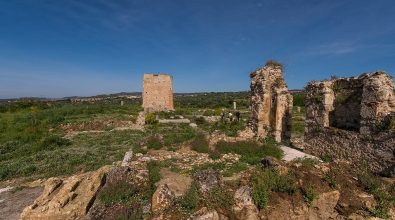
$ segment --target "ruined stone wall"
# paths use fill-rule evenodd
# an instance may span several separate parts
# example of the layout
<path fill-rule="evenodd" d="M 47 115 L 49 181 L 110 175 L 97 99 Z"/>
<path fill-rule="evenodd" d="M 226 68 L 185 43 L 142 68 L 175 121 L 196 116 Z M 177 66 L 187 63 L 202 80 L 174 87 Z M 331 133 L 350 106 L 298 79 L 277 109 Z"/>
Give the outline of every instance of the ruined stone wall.
<path fill-rule="evenodd" d="M 357 132 L 350 131 L 329 127 L 328 127 L 314 133 L 314 135 L 310 135 L 306 138 L 304 146 L 306 153 L 309 153 L 319 157 L 328 156 L 334 159 L 338 159 L 350 161 L 353 166 L 357 168 L 367 168 L 376 173 L 388 176 L 395 176 L 395 132 L 388 131 L 386 132 L 380 132 L 374 135 L 364 135 Z"/>
<path fill-rule="evenodd" d="M 374 172 L 395 174 L 395 130 L 389 129 L 388 124 L 394 123 L 395 117 L 395 104 L 394 83 L 390 76 L 383 72 L 373 72 L 375 73 L 363 74 L 357 77 L 342 78 L 309 83 L 306 89 L 306 117 L 305 140 L 305 150 L 310 153 L 319 156 L 329 155 L 336 159 L 345 159 L 350 161 L 357 165 L 366 165 Z"/>
<path fill-rule="evenodd" d="M 275 138 L 277 142 L 290 140 L 291 123 L 292 105 L 293 100 L 292 96 L 289 92 L 286 84 L 283 78 L 282 68 L 280 65 L 268 64 L 265 66 L 250 74 L 251 80 L 251 125 L 254 132 L 257 137 L 264 138 L 270 135 Z"/>
<path fill-rule="evenodd" d="M 172 76 L 167 74 L 144 74 L 143 85 L 143 95 L 142 93 L 143 101 L 143 106 L 144 110 L 149 112 L 158 111 L 174 110 L 173 97 Z"/>
<path fill-rule="evenodd" d="M 392 78 L 384 72 L 374 72 L 376 73 L 363 74 L 357 77 L 335 79 L 323 81 L 314 81 L 309 83 L 306 89 L 306 134 L 309 135 L 310 133 L 325 127 L 334 127 L 346 130 L 352 130 L 357 131 L 362 134 L 369 134 L 377 132 L 382 122 L 391 112 L 395 112 L 395 103 L 394 86 Z"/>

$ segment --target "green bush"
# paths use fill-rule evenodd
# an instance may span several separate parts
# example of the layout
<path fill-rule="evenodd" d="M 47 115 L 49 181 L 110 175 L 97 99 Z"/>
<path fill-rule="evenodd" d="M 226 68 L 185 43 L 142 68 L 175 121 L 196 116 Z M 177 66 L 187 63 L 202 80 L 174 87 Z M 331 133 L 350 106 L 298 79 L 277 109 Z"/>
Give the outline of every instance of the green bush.
<path fill-rule="evenodd" d="M 156 119 L 156 115 L 153 113 L 148 113 L 145 118 L 145 124 L 154 125 L 152 124 L 157 124 L 158 122 Z"/>
<path fill-rule="evenodd" d="M 213 187 L 209 192 L 207 196 L 206 201 L 208 207 L 213 209 L 222 208 L 220 209 L 230 210 L 233 204 L 234 204 L 233 195 L 232 195 L 227 191 L 221 187 L 217 186 L 215 187 Z"/>
<path fill-rule="evenodd" d="M 333 171 L 332 170 L 328 171 L 325 175 L 324 178 L 328 183 L 331 188 L 337 188 L 336 173 Z"/>
<path fill-rule="evenodd" d="M 309 207 L 311 206 L 313 201 L 318 198 L 318 194 L 314 189 L 312 184 L 310 183 L 309 183 L 303 188 L 302 189 L 303 197 L 305 201 L 308 205 Z"/>
<path fill-rule="evenodd" d="M 280 175 L 278 171 L 274 169 L 268 169 L 264 170 L 259 170 L 255 172 L 252 176 L 252 186 L 253 190 L 252 195 L 254 201 L 258 208 L 262 209 L 267 207 L 269 200 L 269 196 L 271 191 L 278 192 L 285 192 L 289 194 L 293 194 L 296 189 L 295 185 L 296 181 L 296 177 L 293 173 L 289 173 L 286 175 Z"/>
<path fill-rule="evenodd" d="M 206 138 L 205 134 L 201 133 L 198 133 L 195 138 L 191 143 L 191 149 L 196 151 L 200 153 L 208 153 L 209 151 L 209 143 L 207 139 Z"/>

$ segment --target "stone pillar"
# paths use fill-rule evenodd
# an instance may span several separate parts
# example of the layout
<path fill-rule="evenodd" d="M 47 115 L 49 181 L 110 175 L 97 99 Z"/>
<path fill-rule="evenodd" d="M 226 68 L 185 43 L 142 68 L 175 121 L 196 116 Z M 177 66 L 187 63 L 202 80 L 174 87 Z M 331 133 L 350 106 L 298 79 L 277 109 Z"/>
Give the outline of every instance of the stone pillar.
<path fill-rule="evenodd" d="M 251 121 L 250 123 L 257 138 L 265 138 L 269 136 L 273 137 L 276 141 L 289 141 L 290 137 L 292 108 L 292 95 L 290 94 L 283 78 L 282 68 L 281 64 L 268 62 L 264 67 L 257 70 L 250 75 L 251 79 Z"/>

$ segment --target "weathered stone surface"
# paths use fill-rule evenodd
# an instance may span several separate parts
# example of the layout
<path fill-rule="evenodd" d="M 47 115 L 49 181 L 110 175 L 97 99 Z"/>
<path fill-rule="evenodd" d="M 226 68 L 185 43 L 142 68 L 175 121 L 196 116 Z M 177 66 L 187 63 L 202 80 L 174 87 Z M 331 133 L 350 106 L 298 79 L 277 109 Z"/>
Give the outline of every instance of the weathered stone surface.
<path fill-rule="evenodd" d="M 277 64 L 268 62 L 264 67 L 257 70 L 251 74 L 251 119 L 251 126 L 257 137 L 264 138 L 268 136 L 273 136 L 276 141 L 289 141 L 290 137 L 291 119 L 293 100 L 292 96 L 289 92 L 286 84 L 283 78 L 282 66 Z"/>
<path fill-rule="evenodd" d="M 153 213 L 158 213 L 165 210 L 166 209 L 171 206 L 175 198 L 175 196 L 174 192 L 172 192 L 166 184 L 161 184 L 163 185 L 159 185 L 156 190 L 152 197 L 152 199 L 151 208 Z"/>
<path fill-rule="evenodd" d="M 264 212 L 263 219 L 303 219 L 316 220 L 337 219 L 341 219 L 335 209 L 335 207 L 339 199 L 340 194 L 338 190 L 328 192 L 319 194 L 318 198 L 312 202 L 311 207 L 308 207 L 306 203 L 293 203 L 293 201 L 278 197 L 278 204 L 268 207 Z"/>
<path fill-rule="evenodd" d="M 340 192 L 336 190 L 320 194 L 318 198 L 312 202 L 312 204 L 309 210 L 309 219 L 334 219 L 336 218 L 338 214 L 335 210 L 335 207 L 340 197 Z"/>
<path fill-rule="evenodd" d="M 182 174 L 173 172 L 168 169 L 161 169 L 160 173 L 161 175 L 161 179 L 158 183 L 158 186 L 166 184 L 171 191 L 175 193 L 175 197 L 180 197 L 184 195 L 186 191 L 190 188 L 192 182 L 192 178 L 189 176 Z"/>
<path fill-rule="evenodd" d="M 234 206 L 233 207 L 233 212 L 236 218 L 242 220 L 254 220 L 259 219 L 258 216 L 258 209 L 254 203 L 253 204 L 252 195 L 252 189 L 247 186 L 243 186 L 236 191 L 234 196 L 235 202 Z"/>
<path fill-rule="evenodd" d="M 174 110 L 173 101 L 173 97 L 172 76 L 167 74 L 144 74 L 143 87 L 143 95 L 142 93 L 143 101 L 143 107 L 146 112 L 164 111 L 169 110 Z"/>
<path fill-rule="evenodd" d="M 41 196 L 36 199 L 32 205 L 24 209 L 23 213 L 21 215 L 21 219 L 75 219 L 80 218 L 86 215 L 94 201 L 98 190 L 100 189 L 104 182 L 106 173 L 110 170 L 111 166 L 105 166 L 96 171 L 86 173 L 69 177 L 65 179 L 51 178 L 45 183 L 44 191 Z"/>
<path fill-rule="evenodd" d="M 132 150 L 128 150 L 130 151 L 126 152 L 121 165 L 123 166 L 127 166 L 130 161 L 131 163 L 133 156 L 133 152 Z"/>
<path fill-rule="evenodd" d="M 217 211 L 213 210 L 209 210 L 209 209 L 205 207 L 201 208 L 201 209 L 194 213 L 192 219 L 195 220 L 221 220 L 224 218 L 220 218 L 220 216 Z"/>
<path fill-rule="evenodd" d="M 201 191 L 201 192 L 205 193 L 209 192 L 212 188 L 219 185 L 220 181 L 220 177 L 218 172 L 210 168 L 210 169 L 199 171 L 194 174 L 194 179 L 198 185 Z"/>

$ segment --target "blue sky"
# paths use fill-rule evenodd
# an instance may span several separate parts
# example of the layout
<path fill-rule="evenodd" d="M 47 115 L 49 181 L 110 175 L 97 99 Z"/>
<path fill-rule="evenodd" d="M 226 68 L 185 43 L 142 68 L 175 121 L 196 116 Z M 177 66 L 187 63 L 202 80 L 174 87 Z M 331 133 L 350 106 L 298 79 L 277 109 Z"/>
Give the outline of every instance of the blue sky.
<path fill-rule="evenodd" d="M 395 1 L 391 0 L 282 0 L 94 0 L 0 0 L 0 98 L 6 98 L 26 96 L 57 97 L 80 95 L 92 95 L 125 91 L 141 91 L 142 74 L 148 72 L 163 72 L 173 74 L 175 92 L 224 91 L 249 90 L 249 73 L 270 59 L 275 59 L 285 64 L 285 77 L 290 89 L 303 88 L 308 81 L 328 78 L 332 75 L 347 76 L 378 70 L 385 70 L 393 76 L 395 71 Z"/>

